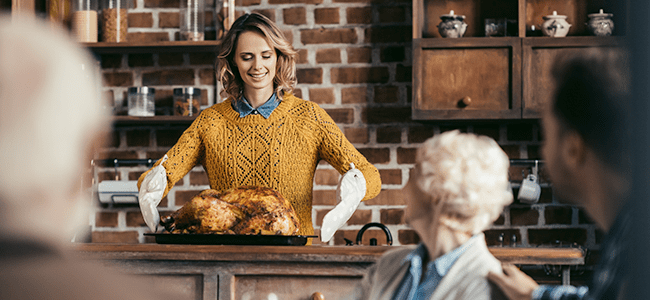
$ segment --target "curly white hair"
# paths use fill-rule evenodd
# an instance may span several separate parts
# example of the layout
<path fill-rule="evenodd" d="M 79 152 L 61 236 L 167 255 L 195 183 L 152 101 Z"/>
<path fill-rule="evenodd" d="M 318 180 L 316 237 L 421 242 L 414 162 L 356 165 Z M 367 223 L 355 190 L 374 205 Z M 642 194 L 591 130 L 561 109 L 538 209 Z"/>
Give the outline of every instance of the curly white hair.
<path fill-rule="evenodd" d="M 431 207 L 441 207 L 440 216 L 441 224 L 454 230 L 476 234 L 486 229 L 502 212 L 504 208 L 512 202 L 513 197 L 508 178 L 509 160 L 507 156 L 497 143 L 491 138 L 474 134 L 464 133 L 455 130 L 443 133 L 429 139 L 418 149 L 416 157 L 418 176 L 416 183 L 420 189 L 429 195 L 428 199 L 435 202 Z"/>

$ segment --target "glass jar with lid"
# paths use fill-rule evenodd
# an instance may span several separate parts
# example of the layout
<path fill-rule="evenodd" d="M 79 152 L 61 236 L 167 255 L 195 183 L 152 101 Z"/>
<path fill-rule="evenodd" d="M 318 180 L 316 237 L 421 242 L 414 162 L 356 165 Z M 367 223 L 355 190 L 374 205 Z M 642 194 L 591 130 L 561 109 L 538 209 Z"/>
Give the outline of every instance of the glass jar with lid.
<path fill-rule="evenodd" d="M 128 116 L 138 116 L 147 117 L 155 115 L 155 89 L 150 87 L 143 86 L 141 87 L 130 87 L 128 90 Z"/>
<path fill-rule="evenodd" d="M 180 0 L 180 39 L 188 41 L 204 41 L 205 14 L 205 0 Z"/>
<path fill-rule="evenodd" d="M 200 106 L 201 90 L 197 88 L 191 87 L 187 87 L 185 88 L 176 88 L 173 90 L 174 106 L 174 115 L 179 116 L 195 116 L 199 114 L 200 110 Z"/>
<path fill-rule="evenodd" d="M 71 24 L 72 30 L 78 42 L 87 43 L 93 43 L 98 41 L 98 17 L 97 13 L 98 7 L 98 0 L 72 0 L 72 11 Z"/>
<path fill-rule="evenodd" d="M 128 12 L 129 0 L 102 0 L 101 14 L 102 24 L 101 28 L 102 34 L 101 34 L 103 42 L 124 42 L 127 40 L 128 22 Z"/>

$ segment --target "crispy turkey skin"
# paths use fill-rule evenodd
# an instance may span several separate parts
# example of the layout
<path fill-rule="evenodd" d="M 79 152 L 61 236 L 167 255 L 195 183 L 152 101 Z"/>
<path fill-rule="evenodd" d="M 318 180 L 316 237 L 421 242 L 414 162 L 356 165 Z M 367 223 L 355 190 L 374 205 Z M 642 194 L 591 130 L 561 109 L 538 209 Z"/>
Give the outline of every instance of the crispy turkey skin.
<path fill-rule="evenodd" d="M 275 190 L 265 187 L 245 186 L 222 192 L 212 189 L 205 190 L 197 195 L 189 202 L 169 216 L 161 218 L 160 224 L 170 233 L 203 233 L 241 234 L 290 235 L 297 234 L 300 225 L 296 214 L 291 204 Z"/>

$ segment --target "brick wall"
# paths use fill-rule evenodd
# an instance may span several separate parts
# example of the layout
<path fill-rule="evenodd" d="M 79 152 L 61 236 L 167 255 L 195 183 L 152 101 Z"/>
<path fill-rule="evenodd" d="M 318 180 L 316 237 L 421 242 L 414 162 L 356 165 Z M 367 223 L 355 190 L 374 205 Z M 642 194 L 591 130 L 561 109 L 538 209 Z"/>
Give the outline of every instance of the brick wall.
<path fill-rule="evenodd" d="M 430 136 L 453 129 L 487 135 L 497 140 L 511 159 L 539 159 L 542 136 L 537 120 L 426 122 L 411 120 L 411 1 L 323 0 L 241 0 L 236 3 L 237 15 L 247 12 L 260 12 L 274 20 L 288 36 L 299 53 L 297 95 L 317 103 L 327 110 L 351 141 L 380 171 L 383 183 L 379 196 L 362 204 L 345 227 L 337 233 L 331 244 L 345 244 L 344 238 L 355 240 L 357 231 L 367 222 L 382 222 L 390 228 L 396 245 L 417 243 L 417 236 L 404 222 L 403 209 L 405 204 L 400 195 L 413 163 L 416 147 Z M 220 101 L 214 79 L 214 53 L 147 53 L 101 55 L 105 92 L 119 108 L 127 87 L 135 85 L 151 85 L 157 88 L 156 104 L 160 115 L 170 113 L 172 87 L 197 86 L 204 90 L 203 108 Z M 544 187 L 541 201 L 536 205 L 512 204 L 486 234 L 491 245 L 499 244 L 498 238 L 503 232 L 505 245 L 509 245 L 513 234 L 519 245 L 576 244 L 596 250 L 601 236 L 580 208 L 556 203 L 548 183 L 542 178 Z M 112 143 L 101 155 L 106 158 L 160 158 L 174 143 L 188 124 L 118 124 L 115 128 Z M 163 1 L 143 0 L 130 13 L 129 38 L 151 40 L 176 38 L 178 24 L 175 13 L 178 1 L 169 0 Z M 136 206 L 102 207 L 93 219 L 93 242 L 152 242 L 141 234 L 148 232 Z M 319 228 L 324 214 L 335 205 L 334 194 L 339 175 L 330 165 L 320 164 L 315 177 L 314 210 L 315 229 Z M 162 212 L 174 211 L 200 190 L 208 188 L 206 174 L 198 166 L 176 185 L 159 207 Z M 142 166 L 129 166 L 119 168 L 122 178 L 134 180 L 147 168 Z M 364 236 L 364 245 L 374 236 L 382 244 L 386 240 L 380 230 L 368 230 Z M 513 183 L 521 182 L 523 170 L 531 166 L 512 166 L 511 176 Z M 99 168 L 98 179 L 114 178 L 114 171 L 110 168 Z"/>

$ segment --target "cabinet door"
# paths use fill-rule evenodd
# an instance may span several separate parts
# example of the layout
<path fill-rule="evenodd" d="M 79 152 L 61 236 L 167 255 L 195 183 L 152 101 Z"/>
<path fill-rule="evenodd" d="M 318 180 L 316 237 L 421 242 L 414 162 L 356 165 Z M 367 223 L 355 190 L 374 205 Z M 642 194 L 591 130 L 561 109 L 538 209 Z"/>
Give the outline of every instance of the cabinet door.
<path fill-rule="evenodd" d="M 237 275 L 234 279 L 234 296 L 233 300 L 267 300 L 271 299 L 294 300 L 306 300 L 311 299 L 312 293 L 319 292 L 328 300 L 341 299 L 349 294 L 361 277 L 341 276 L 288 275 Z"/>
<path fill-rule="evenodd" d="M 586 51 L 592 47 L 617 47 L 621 41 L 622 37 L 576 37 L 554 38 L 527 38 L 523 40 L 523 91 L 522 118 L 540 118 L 543 110 L 554 95 L 555 87 L 555 82 L 552 76 L 552 68 L 557 58 L 576 53 Z"/>
<path fill-rule="evenodd" d="M 413 118 L 417 120 L 461 119 L 497 119 L 521 117 L 521 40 L 517 38 L 482 38 L 436 39 L 414 39 L 414 55 L 413 80 L 414 90 L 412 110 Z"/>

